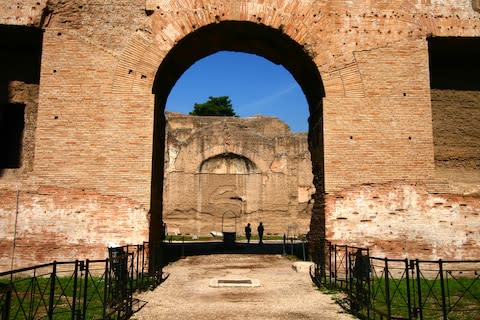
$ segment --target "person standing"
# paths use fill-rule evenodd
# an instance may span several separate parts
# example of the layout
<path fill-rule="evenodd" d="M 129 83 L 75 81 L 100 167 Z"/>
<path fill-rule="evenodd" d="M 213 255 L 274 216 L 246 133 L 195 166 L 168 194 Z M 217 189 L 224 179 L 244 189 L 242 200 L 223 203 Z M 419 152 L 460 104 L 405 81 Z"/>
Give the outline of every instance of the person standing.
<path fill-rule="evenodd" d="M 263 244 L 263 237 L 264 231 L 264 227 L 262 222 L 260 222 L 258 227 L 257 228 L 258 233 L 259 237 L 259 244 Z"/>
<path fill-rule="evenodd" d="M 245 227 L 245 234 L 247 239 L 247 243 L 250 243 L 251 233 L 251 228 L 250 223 L 246 223 L 248 224 Z"/>

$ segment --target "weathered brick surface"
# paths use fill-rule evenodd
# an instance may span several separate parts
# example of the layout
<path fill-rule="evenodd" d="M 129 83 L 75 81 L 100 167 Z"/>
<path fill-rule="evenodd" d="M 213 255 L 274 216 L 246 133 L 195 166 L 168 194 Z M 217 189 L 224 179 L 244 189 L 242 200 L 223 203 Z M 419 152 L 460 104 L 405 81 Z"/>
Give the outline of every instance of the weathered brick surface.
<path fill-rule="evenodd" d="M 453 215 L 449 220 L 429 214 L 439 208 L 427 204 L 436 196 L 425 193 L 422 183 L 434 179 L 434 155 L 426 37 L 431 36 L 480 37 L 478 1 L 464 0 L 317 1 L 311 0 L 284 1 L 280 0 L 169 0 L 43 1 L 20 1 L 0 0 L 0 23 L 40 27 L 44 30 L 38 112 L 33 169 L 26 178 L 8 174 L 0 178 L 0 188 L 5 195 L 0 201 L 3 242 L 12 241 L 11 230 L 16 210 L 16 189 L 20 189 L 18 244 L 14 265 L 22 265 L 54 258 L 61 259 L 81 255 L 101 256 L 101 247 L 112 238 L 126 242 L 146 240 L 148 236 L 146 213 L 152 206 L 154 219 L 160 218 L 161 191 L 150 195 L 152 178 L 159 190 L 159 177 L 152 177 L 152 172 L 162 172 L 163 163 L 152 163 L 152 140 L 162 141 L 164 129 L 160 121 L 154 122 L 154 111 L 163 112 L 163 97 L 157 96 L 157 107 L 153 92 L 169 92 L 162 84 L 174 82 L 187 65 L 154 81 L 159 67 L 173 47 L 186 36 L 211 23 L 222 29 L 222 21 L 239 21 L 280 31 L 301 46 L 316 66 L 321 77 L 325 95 L 323 102 L 311 98 L 312 127 L 310 141 L 317 193 L 311 228 L 313 237 L 322 237 L 323 191 L 327 190 L 327 235 L 339 241 L 347 241 L 335 214 L 360 210 L 363 197 L 350 187 L 379 183 L 379 197 L 390 195 L 392 203 L 400 208 L 404 187 L 419 195 L 417 207 L 425 211 L 410 210 L 403 220 L 433 221 L 442 227 L 440 220 L 449 221 L 456 229 L 439 227 L 445 238 L 454 239 L 459 253 L 476 246 L 475 233 L 465 238 L 457 236 L 465 218 L 455 214 L 455 205 L 442 207 L 442 215 Z M 438 249 L 431 256 L 455 257 L 454 248 L 436 236 L 425 236 L 409 243 L 408 254 L 414 256 L 427 247 Z M 381 227 L 368 236 L 379 252 L 396 252 L 403 240 L 385 235 Z M 309 97 L 323 94 L 322 88 L 314 89 L 304 73 L 297 70 L 295 56 L 283 56 L 282 63 L 293 70 L 297 79 L 308 91 Z M 248 43 L 250 52 L 283 52 L 283 47 L 273 48 L 262 42 Z M 357 199 L 350 202 L 332 202 L 331 198 L 347 189 Z M 364 222 L 348 225 L 355 241 L 360 241 Z M 221 49 L 235 42 L 219 33 L 213 41 Z M 196 44 L 180 57 L 179 61 L 195 57 L 202 44 Z M 2 252 L 2 266 L 10 266 L 8 244 Z M 475 213 L 478 207 L 477 198 L 469 198 L 467 205 Z M 393 234 L 399 235 L 407 224 L 392 224 Z M 389 186 L 392 180 L 405 187 Z M 394 222 L 400 219 L 386 212 Z M 41 191 L 47 185 L 49 192 Z"/>
<path fill-rule="evenodd" d="M 480 253 L 480 197 L 476 195 L 454 195 L 429 193 L 426 187 L 420 184 L 389 183 L 369 186 L 365 185 L 348 188 L 340 192 L 327 196 L 326 228 L 328 238 L 335 242 L 370 247 L 373 255 L 403 258 L 436 259 L 448 257 L 452 259 L 470 259 L 478 257 Z"/>
<path fill-rule="evenodd" d="M 14 267 L 19 267 L 58 260 L 93 259 L 102 259 L 106 257 L 106 246 L 140 243 L 148 239 L 148 212 L 142 205 L 126 198 L 98 194 L 93 190 L 43 186 L 36 191 L 18 192 L 11 190 L 0 190 L 2 205 L 0 212 L 0 224 L 3 234 L 2 241 L 4 245 L 0 258 L 0 268 L 4 270 L 10 267 L 13 252 L 15 252 L 14 259 Z"/>
<path fill-rule="evenodd" d="M 248 222 L 256 226 L 262 220 L 267 233 L 283 235 L 287 233 L 304 234 L 308 231 L 311 213 L 311 195 L 315 192 L 312 182 L 313 178 L 306 133 L 292 133 L 286 124 L 276 118 L 264 117 L 234 118 L 186 116 L 174 113 L 167 113 L 167 137 L 163 218 L 169 228 L 185 233 L 206 236 L 212 231 L 221 231 L 224 213 L 229 226 L 234 224 L 232 216 L 236 215 L 237 232 L 243 235 L 243 228 Z M 249 161 L 246 168 L 245 159 Z"/>

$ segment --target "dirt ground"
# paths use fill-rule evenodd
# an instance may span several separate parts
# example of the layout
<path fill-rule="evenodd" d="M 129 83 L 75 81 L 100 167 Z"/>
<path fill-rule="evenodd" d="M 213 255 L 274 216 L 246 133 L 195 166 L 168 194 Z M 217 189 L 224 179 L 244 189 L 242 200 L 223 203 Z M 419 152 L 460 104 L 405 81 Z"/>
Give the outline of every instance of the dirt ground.
<path fill-rule="evenodd" d="M 163 271 L 169 275 L 166 281 L 154 290 L 140 294 L 136 297 L 148 303 L 142 309 L 133 315 L 132 319 L 140 320 L 153 319 L 243 319 L 270 319 L 274 320 L 287 319 L 332 319 L 339 320 L 356 318 L 344 312 L 333 300 L 333 296 L 321 293 L 313 284 L 308 273 L 304 272 L 296 272 L 292 267 L 293 261 L 281 255 L 252 255 L 218 254 L 214 255 L 193 256 L 182 259 L 167 266 Z M 259 280 L 260 287 L 209 287 L 211 279 L 235 280 Z"/>

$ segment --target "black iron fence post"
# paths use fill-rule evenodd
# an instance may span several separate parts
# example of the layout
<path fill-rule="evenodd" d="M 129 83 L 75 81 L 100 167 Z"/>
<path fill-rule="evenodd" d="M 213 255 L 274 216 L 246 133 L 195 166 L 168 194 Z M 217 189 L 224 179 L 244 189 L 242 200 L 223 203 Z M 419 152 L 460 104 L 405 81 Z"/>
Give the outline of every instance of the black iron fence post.
<path fill-rule="evenodd" d="M 145 243 L 143 243 L 142 246 L 142 256 L 141 267 L 142 265 L 141 272 L 141 281 L 142 291 L 145 287 L 145 282 L 144 284 L 145 278 L 144 280 L 145 270 L 144 268 L 145 264 Z"/>
<path fill-rule="evenodd" d="M 34 281 L 36 281 L 36 276 L 37 276 L 36 272 L 37 272 L 35 268 L 33 275 L 33 278 L 29 281 L 31 281 L 32 288 L 30 292 L 30 301 L 28 313 L 29 313 L 29 319 L 33 319 L 33 313 L 35 301 L 35 291 L 37 286 L 35 285 Z"/>
<path fill-rule="evenodd" d="M 417 286 L 418 302 L 419 308 L 418 306 L 418 311 L 420 320 L 423 320 L 423 310 L 422 297 L 421 278 L 420 264 L 418 259 L 415 260 L 416 272 Z"/>
<path fill-rule="evenodd" d="M 353 292 L 353 279 L 351 279 L 352 273 L 348 272 L 351 267 L 351 258 L 349 253 L 348 255 L 347 250 L 345 252 L 347 253 L 346 255 L 345 262 L 346 260 L 346 287 L 348 291 L 349 297 L 350 295 L 351 305 L 353 302 L 352 303 Z"/>
<path fill-rule="evenodd" d="M 72 294 L 72 305 L 71 316 L 71 320 L 75 320 L 75 319 L 77 312 L 76 307 L 77 309 L 76 298 L 77 300 L 78 280 L 78 273 L 79 261 L 77 260 L 75 260 L 74 265 L 73 283 Z"/>
<path fill-rule="evenodd" d="M 84 282 L 84 278 L 83 280 L 85 268 L 85 261 L 81 260 L 80 262 L 79 260 L 79 269 L 80 273 L 78 279 L 78 289 L 77 304 L 78 304 L 76 312 L 77 314 L 75 319 L 81 320 L 82 318 L 83 309 L 82 305 L 83 301 L 83 295 L 84 287 L 83 289 Z"/>
<path fill-rule="evenodd" d="M 337 247 L 336 243 L 333 247 L 334 261 L 334 280 L 335 288 L 337 285 L 337 276 L 338 272 L 337 265 Z M 330 262 L 331 260 L 331 252 L 330 254 Z M 331 285 L 331 281 L 330 279 L 330 283 Z"/>
<path fill-rule="evenodd" d="M 138 288 L 139 288 L 139 280 L 141 280 L 139 276 L 140 276 L 139 267 L 140 258 L 139 254 L 141 246 L 142 245 L 137 244 L 136 247 L 136 251 L 135 255 L 136 263 L 135 282 L 136 282 L 135 287 Z"/>
<path fill-rule="evenodd" d="M 329 287 L 333 286 L 332 285 L 332 260 L 331 249 L 332 247 L 330 243 L 325 243 L 323 250 L 326 250 L 328 247 L 328 254 L 325 254 L 326 260 L 328 256 L 329 272 L 328 278 L 329 282 Z"/>
<path fill-rule="evenodd" d="M 50 285 L 49 298 L 48 317 L 51 320 L 53 319 L 54 304 L 55 294 L 55 284 L 56 276 L 57 262 L 55 261 L 54 260 L 53 265 L 52 272 L 50 276 Z"/>
<path fill-rule="evenodd" d="M 126 292 L 126 296 L 123 298 L 127 300 L 127 306 L 126 315 L 127 319 L 132 315 L 133 305 L 133 301 L 132 296 L 133 298 L 134 278 L 134 260 L 133 260 L 136 256 L 132 255 L 132 261 L 131 262 L 129 275 L 130 277 L 130 287 L 128 288 Z M 128 260 L 128 255 L 127 258 Z"/>
<path fill-rule="evenodd" d="M 417 318 L 418 316 L 418 309 L 416 296 L 416 292 L 415 285 L 416 287 L 415 276 L 415 265 L 413 260 L 409 260 L 409 272 L 411 272 L 410 278 L 413 286 L 411 289 L 412 296 L 411 300 L 412 306 L 412 311 L 411 318 Z"/>
<path fill-rule="evenodd" d="M 87 259 L 85 264 L 84 283 L 83 301 L 81 319 L 86 319 L 87 306 L 88 300 L 88 288 L 89 268 L 89 259 Z"/>
<path fill-rule="evenodd" d="M 11 303 L 12 286 L 11 283 L 5 287 L 6 292 L 5 295 L 5 301 L 1 311 L 2 318 L 0 319 L 5 320 L 9 320 L 9 315 Z"/>
<path fill-rule="evenodd" d="M 345 250 L 345 254 L 343 262 L 344 260 L 348 265 L 345 266 L 346 274 L 346 286 L 350 286 L 351 284 L 351 278 L 350 265 L 351 267 L 350 261 L 350 257 L 348 251 L 348 246 L 343 246 Z"/>
<path fill-rule="evenodd" d="M 372 272 L 372 262 L 370 258 L 370 251 L 368 247 L 366 250 L 368 262 L 368 282 L 367 289 L 368 287 L 367 298 L 367 315 L 369 319 L 370 317 L 370 312 L 372 308 L 372 298 L 371 300 L 372 294 L 372 276 L 371 278 Z"/>
<path fill-rule="evenodd" d="M 110 276 L 111 268 L 110 258 L 105 260 L 104 273 L 104 285 L 103 302 L 104 306 L 103 307 L 103 319 L 107 319 L 106 318 L 107 309 L 110 308 L 110 303 L 108 299 L 110 297 L 111 279 L 111 274 Z"/>
<path fill-rule="evenodd" d="M 409 261 L 406 257 L 405 260 L 405 273 L 406 279 L 407 299 L 407 303 L 408 315 L 409 319 L 412 319 L 413 317 L 413 312 L 411 302 L 410 286 L 409 271 Z"/>
<path fill-rule="evenodd" d="M 447 317 L 447 313 L 446 298 L 445 287 L 443 271 L 443 263 L 442 259 L 439 259 L 438 264 L 439 262 L 439 272 L 441 285 L 442 305 L 442 309 L 443 319 L 445 320 L 449 319 Z"/>
<path fill-rule="evenodd" d="M 384 270 L 385 280 L 385 289 L 386 295 L 387 313 L 388 319 L 391 319 L 391 313 L 392 309 L 390 297 L 389 277 L 388 259 L 386 258 L 384 258 L 385 264 Z"/>

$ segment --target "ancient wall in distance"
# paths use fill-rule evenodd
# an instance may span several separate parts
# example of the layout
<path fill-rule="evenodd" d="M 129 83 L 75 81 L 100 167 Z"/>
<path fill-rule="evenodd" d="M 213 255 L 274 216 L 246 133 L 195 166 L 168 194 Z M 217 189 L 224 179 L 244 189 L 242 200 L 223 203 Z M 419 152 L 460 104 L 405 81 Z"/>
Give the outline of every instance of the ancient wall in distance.
<path fill-rule="evenodd" d="M 312 206 L 311 197 L 314 192 L 311 162 L 306 133 L 291 133 L 288 127 L 278 119 L 260 116 L 247 118 L 221 117 L 198 117 L 172 113 L 167 113 L 167 136 L 164 191 L 164 219 L 171 233 L 184 233 L 207 236 L 213 231 L 222 231 L 222 228 L 232 228 L 231 214 L 237 215 L 237 231 L 243 235 L 243 227 L 247 222 L 256 225 L 263 221 L 266 233 L 282 235 L 291 232 L 297 235 L 308 233 Z M 223 227 L 222 224 L 224 213 L 226 221 Z"/>

